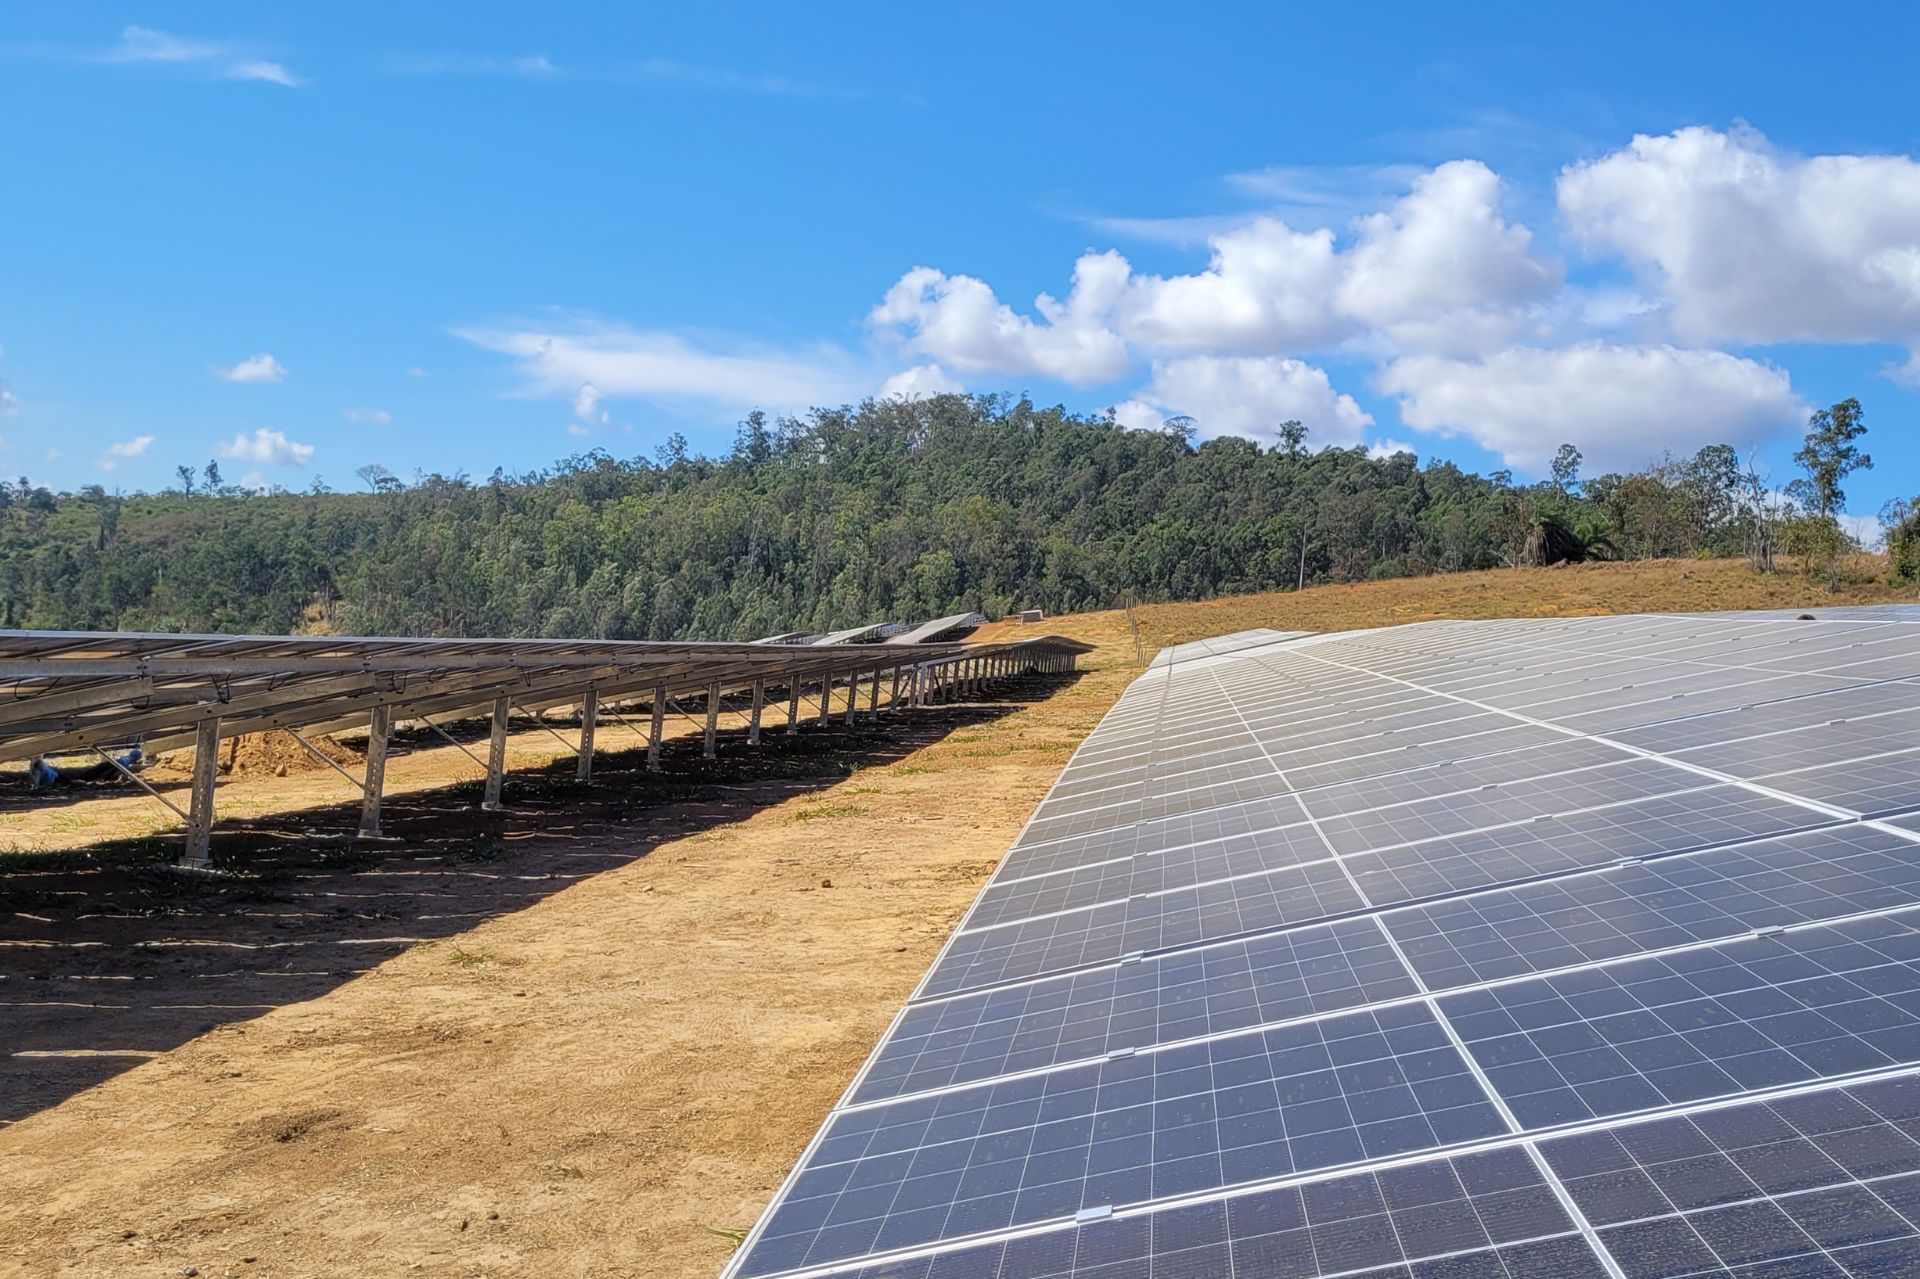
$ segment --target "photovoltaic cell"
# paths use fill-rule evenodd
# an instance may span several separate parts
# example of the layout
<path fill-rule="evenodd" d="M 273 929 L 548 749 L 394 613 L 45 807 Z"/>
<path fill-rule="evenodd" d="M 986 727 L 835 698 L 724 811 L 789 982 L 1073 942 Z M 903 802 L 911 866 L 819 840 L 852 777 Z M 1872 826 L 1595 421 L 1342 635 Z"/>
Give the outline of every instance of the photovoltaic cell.
<path fill-rule="evenodd" d="M 1619 748 L 1581 739 L 1568 739 L 1551 753 L 1524 751 L 1463 757 L 1381 777 L 1305 791 L 1299 799 L 1307 811 L 1319 819 L 1480 790 L 1484 786 L 1521 784 L 1545 777 L 1633 759 Z"/>
<path fill-rule="evenodd" d="M 1442 990 L 1740 935 L 1765 926 L 1798 924 L 1867 911 L 1892 909 L 1920 901 L 1920 857 L 1909 839 L 1864 827 L 1842 827 L 1630 865 L 1617 865 L 1577 877 L 1497 890 L 1384 915 L 1381 920 L 1430 990 Z"/>
<path fill-rule="evenodd" d="M 922 995 L 945 994 L 1119 958 L 1127 954 L 1201 942 L 1338 915 L 1361 909 L 1364 902 L 1335 863 L 1323 862 L 1023 922 L 957 934 L 927 980 Z"/>
<path fill-rule="evenodd" d="M 1305 819 L 1293 825 L 1165 852 L 1140 853 L 1121 860 L 1097 863 L 1067 872 L 990 884 L 965 922 L 968 929 L 986 927 L 1046 913 L 1084 908 L 1145 893 L 1154 893 L 1327 859 L 1329 847 Z"/>
<path fill-rule="evenodd" d="M 1027 836 L 1017 844 L 993 882 L 1048 873 L 1140 852 L 1184 848 L 1237 835 L 1257 834 L 1297 824 L 1303 819 L 1299 801 L 1288 794 L 1145 822 L 1124 819 L 1118 826 L 1076 837 L 1045 842 Z"/>
<path fill-rule="evenodd" d="M 1756 780 L 1769 788 L 1840 807 L 1870 818 L 1920 808 L 1920 749 L 1795 771 L 1760 776 Z"/>
<path fill-rule="evenodd" d="M 1055 1233 L 858 1271 L 866 1279 L 1193 1279 L 1350 1275 L 1378 1279 L 1473 1279 L 1599 1279 L 1607 1273 L 1531 1162 L 1518 1151 L 1498 1151 L 1407 1166 L 1091 1224 Z"/>
<path fill-rule="evenodd" d="M 1072 1215 L 1088 1208 L 1130 1204 L 1489 1137 L 1507 1129 L 1428 1008 L 1414 1005 L 1222 1039 L 837 1115 L 767 1224 L 743 1274 L 760 1274 Z"/>
<path fill-rule="evenodd" d="M 1728 785 L 1564 816 L 1544 813 L 1532 821 L 1350 857 L 1345 864 L 1374 906 L 1416 901 L 1448 893 L 1604 864 L 1624 858 L 1655 856 L 1784 833 L 1829 823 L 1832 819 L 1810 809 Z"/>
<path fill-rule="evenodd" d="M 1620 763 L 1533 779 L 1486 783 L 1477 789 L 1350 814 L 1320 817 L 1319 824 L 1337 853 L 1360 853 L 1532 820 L 1542 813 L 1565 814 L 1616 806 L 1701 787 L 1700 779 L 1654 761 L 1630 759 Z"/>
<path fill-rule="evenodd" d="M 1920 917 L 1890 916 L 1735 940 L 1706 948 L 1443 996 L 1440 1007 L 1515 1118 L 1529 1130 L 1920 1061 Z"/>
<path fill-rule="evenodd" d="M 1682 1274 L 1911 1275 L 1920 1271 L 1920 1096 L 1913 1079 L 1817 1093 L 1623 1127 L 1542 1143 L 1541 1152 L 1625 1273 L 1636 1278 Z M 1764 1272 L 1745 1269 L 1765 1262 Z"/>
<path fill-rule="evenodd" d="M 853 1099 L 860 1102 L 1097 1057 L 1114 1050 L 1147 1047 L 1411 996 L 1418 988 L 1379 927 L 1372 920 L 1356 920 L 1258 937 L 910 1007 L 866 1073 Z"/>

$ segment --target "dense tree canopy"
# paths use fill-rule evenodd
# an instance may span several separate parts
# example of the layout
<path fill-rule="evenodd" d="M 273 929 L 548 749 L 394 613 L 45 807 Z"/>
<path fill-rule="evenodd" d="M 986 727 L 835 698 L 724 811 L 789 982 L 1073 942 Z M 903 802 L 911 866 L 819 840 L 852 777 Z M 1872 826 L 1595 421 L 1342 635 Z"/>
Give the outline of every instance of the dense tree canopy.
<path fill-rule="evenodd" d="M 369 492 L 249 495 L 184 466 L 180 491 L 151 495 L 53 494 L 26 481 L 0 487 L 0 626 L 282 633 L 321 622 L 352 633 L 725 639 L 975 609 L 1110 607 L 1121 599 L 1186 599 L 1310 584 L 1584 558 L 1744 553 L 1755 538 L 1754 483 L 1730 447 L 1661 462 L 1637 474 L 1578 481 L 1579 453 L 1563 449 L 1550 482 L 1527 487 L 1401 454 L 1377 459 L 1358 449 L 1313 451 L 1296 424 L 1285 424 L 1272 448 L 1229 436 L 1196 445 L 1186 422 L 1147 432 L 998 397 L 944 396 L 817 412 L 800 421 L 750 416 L 724 459 L 693 456 L 676 436 L 653 461 L 587 453 L 528 476 L 424 476 L 407 485 L 379 468 L 365 468 Z"/>

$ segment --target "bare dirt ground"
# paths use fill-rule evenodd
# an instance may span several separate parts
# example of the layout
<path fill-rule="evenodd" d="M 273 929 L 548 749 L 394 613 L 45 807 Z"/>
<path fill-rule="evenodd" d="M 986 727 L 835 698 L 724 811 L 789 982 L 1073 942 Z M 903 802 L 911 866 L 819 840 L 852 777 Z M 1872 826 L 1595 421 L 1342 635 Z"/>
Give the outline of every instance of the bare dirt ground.
<path fill-rule="evenodd" d="M 667 775 L 648 777 L 632 755 L 604 762 L 590 791 L 575 786 L 565 748 L 540 731 L 516 736 L 508 817 L 478 814 L 472 764 L 448 746 L 393 761 L 389 827 L 404 843 L 367 849 L 302 841 L 303 832 L 350 829 L 349 786 L 329 770 L 230 782 L 215 854 L 240 873 L 216 882 L 185 881 L 154 868 L 156 804 L 122 794 L 59 807 L 0 808 L 0 847 L 86 850 L 0 855 L 0 1210 L 0 1275 L 706 1276 L 722 1267 L 1072 750 L 1135 673 L 1129 620 L 1115 611 L 1009 630 L 1071 634 L 1101 645 L 1079 680 L 1028 684 L 987 705 L 927 708 L 872 728 L 773 734 L 759 753 L 734 736 L 711 766 L 685 740 L 670 747 Z M 1245 628 L 1340 629 L 1433 617 L 1794 606 L 1899 597 L 1877 586 L 1832 595 L 1791 577 L 1757 578 L 1734 564 L 1692 563 L 1503 572 L 1137 609 L 1144 648 Z"/>

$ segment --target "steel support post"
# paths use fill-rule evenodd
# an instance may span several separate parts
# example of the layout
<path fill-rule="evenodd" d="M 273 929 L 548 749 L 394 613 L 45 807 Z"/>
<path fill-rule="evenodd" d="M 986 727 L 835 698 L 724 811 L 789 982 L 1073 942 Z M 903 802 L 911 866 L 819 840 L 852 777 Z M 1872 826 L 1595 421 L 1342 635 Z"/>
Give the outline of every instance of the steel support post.
<path fill-rule="evenodd" d="M 384 705 L 373 707 L 370 714 L 368 743 L 364 771 L 362 812 L 358 834 L 363 838 L 381 838 L 381 811 L 385 770 L 391 731 L 391 707 Z"/>
<path fill-rule="evenodd" d="M 832 674 L 826 674 L 822 679 L 818 717 L 818 722 L 821 727 L 827 727 L 830 723 L 832 707 L 831 707 L 834 678 Z"/>
<path fill-rule="evenodd" d="M 707 687 L 707 703 L 703 743 L 703 757 L 709 760 L 716 759 L 716 734 L 720 703 L 720 685 L 714 682 Z"/>
<path fill-rule="evenodd" d="M 197 869 L 211 868 L 210 847 L 211 828 L 214 820 L 214 798 L 218 770 L 219 718 L 210 718 L 200 722 L 196 728 L 186 845 L 180 866 Z"/>
<path fill-rule="evenodd" d="M 849 672 L 847 680 L 847 702 L 844 720 L 845 725 L 850 728 L 855 727 L 860 678 L 859 671 Z"/>
<path fill-rule="evenodd" d="M 581 707 L 580 742 L 576 768 L 577 779 L 583 782 L 591 781 L 599 703 L 598 689 L 588 688 Z"/>
<path fill-rule="evenodd" d="M 510 706 L 510 700 L 505 694 L 495 698 L 492 708 L 485 794 L 482 806 L 487 811 L 499 811 L 502 807 L 502 796 Z"/>
<path fill-rule="evenodd" d="M 667 687 L 663 684 L 657 684 L 653 689 L 651 701 L 651 719 L 646 761 L 646 770 L 657 773 L 661 769 L 660 756 L 667 701 Z"/>
<path fill-rule="evenodd" d="M 789 695 L 787 731 L 791 733 L 800 730 L 800 718 L 799 711 L 801 696 L 800 679 L 796 676 L 789 676 Z"/>
<path fill-rule="evenodd" d="M 868 704 L 868 718 L 870 722 L 877 722 L 879 717 L 879 703 L 881 679 L 881 672 L 877 667 L 871 675 Z"/>
<path fill-rule="evenodd" d="M 762 726 L 762 718 L 765 700 L 765 676 L 756 676 L 752 685 L 752 703 L 748 742 L 750 746 L 760 745 Z"/>

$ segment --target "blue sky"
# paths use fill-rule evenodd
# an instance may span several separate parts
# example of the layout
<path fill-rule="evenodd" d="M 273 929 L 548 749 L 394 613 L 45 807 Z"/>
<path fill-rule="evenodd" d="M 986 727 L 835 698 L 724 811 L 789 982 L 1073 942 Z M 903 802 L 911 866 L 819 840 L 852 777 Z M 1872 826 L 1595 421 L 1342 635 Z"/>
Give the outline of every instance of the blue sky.
<path fill-rule="evenodd" d="M 0 471 L 59 486 L 155 487 L 216 455 L 230 480 L 350 488 L 358 465 L 447 472 L 531 469 L 585 447 L 648 454 L 671 430 L 718 451 L 744 411 L 947 388 L 1014 391 L 1143 424 L 1185 412 L 1207 433 L 1263 434 L 1297 416 L 1321 443 L 1379 445 L 1534 475 L 1562 439 L 1587 452 L 1590 472 L 1724 439 L 1754 449 L 1783 482 L 1807 409 L 1853 394 L 1866 404 L 1877 469 L 1849 486 L 1856 514 L 1914 490 L 1920 381 L 1920 121 L 1906 78 L 1920 23 L 1904 5 L 1822 12 L 1747 5 L 1224 7 L 974 5 L 944 16 L 904 6 L 641 11 L 632 6 L 69 4 L 14 5 L 0 22 L 0 380 Z"/>

